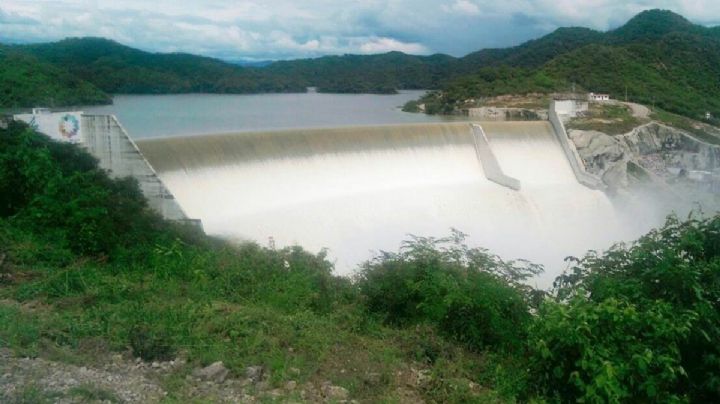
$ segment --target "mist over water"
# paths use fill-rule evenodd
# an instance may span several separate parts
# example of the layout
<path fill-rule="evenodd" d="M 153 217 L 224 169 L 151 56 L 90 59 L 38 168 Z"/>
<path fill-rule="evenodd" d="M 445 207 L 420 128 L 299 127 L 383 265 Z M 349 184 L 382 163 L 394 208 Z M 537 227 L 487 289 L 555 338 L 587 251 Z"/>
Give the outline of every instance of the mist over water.
<path fill-rule="evenodd" d="M 546 266 L 546 272 L 536 283 L 546 288 L 565 267 L 563 260 L 567 255 L 583 255 L 587 249 L 604 249 L 617 241 L 633 239 L 648 229 L 620 219 L 615 207 L 604 193 L 586 188 L 578 183 L 547 122 L 514 122 L 510 123 L 482 123 L 504 172 L 522 181 L 520 192 L 505 188 L 486 179 L 476 155 L 469 125 L 465 123 L 417 124 L 182 137 L 138 141 L 139 147 L 191 218 L 200 218 L 208 233 L 266 243 L 271 237 L 278 246 L 298 244 L 312 251 L 328 248 L 339 274 L 351 274 L 358 264 L 380 250 L 396 250 L 408 234 L 439 237 L 448 235 L 452 227 L 469 234 L 469 245 L 485 247 L 506 259 L 524 258 Z"/>

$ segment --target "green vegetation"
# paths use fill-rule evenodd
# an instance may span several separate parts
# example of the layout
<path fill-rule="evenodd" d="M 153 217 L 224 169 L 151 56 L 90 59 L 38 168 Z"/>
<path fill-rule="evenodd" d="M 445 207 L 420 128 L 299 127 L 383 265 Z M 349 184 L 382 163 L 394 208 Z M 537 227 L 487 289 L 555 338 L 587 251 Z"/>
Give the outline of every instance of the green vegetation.
<path fill-rule="evenodd" d="M 659 108 L 655 108 L 652 112 L 651 117 L 656 120 L 671 126 L 682 129 L 691 133 L 696 137 L 701 140 L 711 144 L 720 145 L 720 131 L 715 127 L 689 119 L 689 118 L 665 111 Z M 717 125 L 717 121 L 713 119 L 712 123 Z"/>
<path fill-rule="evenodd" d="M 561 91 L 569 86 L 566 81 L 548 75 L 543 72 L 525 68 L 504 67 L 495 68 L 484 68 L 472 75 L 463 77 L 452 82 L 441 91 L 428 93 L 422 100 L 426 106 L 426 113 L 431 114 L 439 113 L 449 114 L 466 105 L 467 100 L 474 99 L 474 100 L 508 94 L 551 93 Z"/>
<path fill-rule="evenodd" d="M 133 180 L 109 180 L 90 156 L 76 146 L 56 143 L 18 123 L 0 130 L 0 324 L 0 345 L 21 355 L 40 356 L 76 363 L 90 363 L 102 353 L 130 349 L 135 356 L 150 361 L 186 356 L 193 368 L 221 359 L 236 376 L 248 365 L 264 365 L 276 387 L 288 379 L 319 384 L 326 379 L 347 388 L 353 398 L 370 401 L 396 401 L 406 382 L 396 375 L 411 368 L 427 371 L 427 380 L 413 387 L 415 396 L 429 401 L 464 402 L 544 401 L 549 402 L 718 402 L 720 394 L 720 217 L 682 221 L 671 217 L 665 226 L 629 245 L 619 244 L 608 252 L 571 259 L 571 269 L 557 279 L 552 295 L 532 289 L 523 282 L 542 269 L 525 261 L 506 262 L 484 250 L 465 246 L 463 233 L 455 232 L 447 239 L 412 237 L 395 253 L 384 253 L 364 264 L 356 280 L 331 276 L 332 266 L 322 254 L 312 255 L 297 247 L 276 250 L 252 244 L 235 246 L 207 237 L 190 228 L 163 221 L 150 211 Z M 110 393 L 80 387 L 71 393 L 78 397 L 114 400 Z M 52 400 L 43 392 L 29 385 L 17 400 Z M 170 400 L 183 401 L 180 382 L 169 381 Z M 86 346 L 101 346 L 100 352 L 84 352 Z M 177 376 L 180 381 L 191 369 L 183 368 Z"/>
<path fill-rule="evenodd" d="M 546 393 L 565 398 L 583 397 L 587 401 L 605 400 L 609 401 L 624 400 L 650 402 L 688 401 L 695 402 L 716 402 L 720 397 L 720 305 L 720 217 L 710 220 L 691 219 L 684 222 L 671 218 L 663 228 L 650 233 L 629 247 L 619 245 L 604 255 L 590 253 L 582 259 L 576 259 L 573 268 L 556 281 L 558 302 L 545 304 L 540 313 L 547 321 L 537 322 L 531 331 L 531 344 L 535 344 L 531 372 L 551 382 L 543 388 Z"/>
<path fill-rule="evenodd" d="M 201 92 L 218 93 L 305 92 L 305 87 L 280 75 L 274 75 L 271 79 L 257 69 L 247 69 L 214 59 L 186 54 L 157 54 L 145 52 L 125 46 L 109 40 L 98 38 L 71 38 L 56 43 L 33 45 L 17 46 L 18 50 L 29 53 L 42 60 L 60 67 L 77 76 L 92 83 L 105 92 L 114 93 L 148 94 Z"/>
<path fill-rule="evenodd" d="M 84 104 L 102 104 L 112 102 L 109 96 L 91 84 L 72 75 L 48 63 L 41 62 L 33 56 L 18 52 L 0 45 L 0 108 L 13 108 L 42 106 L 59 107 Z"/>
<path fill-rule="evenodd" d="M 387 323 L 406 326 L 422 323 L 434 324 L 445 335 L 463 343 L 471 349 L 519 347 L 530 319 L 529 304 L 535 293 L 522 282 L 543 271 L 540 267 L 524 262 L 505 262 L 484 250 L 469 248 L 463 243 L 465 236 L 456 230 L 451 238 L 445 239 L 422 238 L 416 237 L 404 243 L 399 253 L 387 253 L 365 264 L 357 283 L 369 311 L 379 315 Z"/>
<path fill-rule="evenodd" d="M 646 122 L 633 116 L 630 108 L 622 104 L 590 103 L 588 114 L 582 117 L 572 119 L 567 125 L 568 129 L 591 130 L 599 131 L 611 135 L 626 134 L 636 127 Z"/>
<path fill-rule="evenodd" d="M 404 54 L 400 52 L 390 52 L 385 54 L 329 56 L 313 59 L 276 62 L 264 68 L 266 72 L 297 78 L 308 85 L 317 87 L 319 92 L 366 93 L 393 94 L 399 89 L 421 89 L 436 88 L 454 73 L 456 59 L 446 55 L 418 56 Z"/>
<path fill-rule="evenodd" d="M 149 210 L 132 180 L 109 180 L 86 153 L 74 146 L 56 143 L 14 122 L 7 130 L 0 130 L 0 251 L 0 324 L 0 347 L 11 347 L 17 354 L 49 356 L 75 363 L 97 360 L 82 351 L 89 341 L 101 340 L 110 352 L 131 349 L 134 355 L 149 361 L 185 356 L 195 368 L 221 359 L 236 377 L 248 366 L 261 365 L 270 372 L 272 385 L 279 386 L 290 379 L 319 385 L 327 379 L 348 389 L 354 397 L 371 401 L 394 400 L 397 388 L 406 382 L 395 377 L 398 370 L 407 373 L 413 366 L 438 376 L 418 393 L 429 398 L 452 391 L 460 402 L 491 393 L 467 390 L 468 383 L 495 369 L 482 367 L 484 353 L 457 346 L 432 325 L 419 322 L 411 327 L 387 325 L 364 307 L 361 292 L 350 280 L 331 276 L 332 265 L 321 255 L 312 255 L 297 247 L 277 250 L 252 244 L 235 246 L 197 234 L 196 230 L 162 221 Z M 173 399 L 184 401 L 179 390 L 169 388 Z"/>
<path fill-rule="evenodd" d="M 609 93 L 613 98 L 624 99 L 626 93 L 631 101 L 653 106 L 702 121 L 707 111 L 720 117 L 720 99 L 717 95 L 720 88 L 720 38 L 716 30 L 694 25 L 680 16 L 666 11 L 652 10 L 641 13 L 622 27 L 604 34 L 597 33 L 580 36 L 578 40 L 571 40 L 573 31 L 560 31 L 541 39 L 504 52 L 502 57 L 493 58 L 490 66 L 463 77 L 453 79 L 439 91 L 425 97 L 421 102 L 438 105 L 427 113 L 452 113 L 463 107 L 466 100 L 487 98 L 502 94 L 515 94 L 589 91 Z M 556 38 L 565 35 L 567 42 Z M 563 42 L 574 46 L 562 46 Z"/>
<path fill-rule="evenodd" d="M 65 105 L 108 102 L 108 97 L 100 92 L 142 94 L 205 92 L 223 93 L 305 92 L 306 87 L 316 87 L 321 92 L 390 94 L 399 89 L 442 89 L 428 95 L 421 101 L 429 114 L 450 114 L 466 106 L 468 100 L 482 100 L 499 95 L 580 91 L 606 92 L 619 99 L 628 94 L 630 100 L 700 120 L 709 112 L 720 117 L 720 30 L 696 25 L 669 11 L 652 10 L 641 13 L 616 30 L 603 33 L 584 28 L 561 28 L 548 35 L 512 48 L 480 50 L 458 59 L 447 55 L 415 56 L 393 51 L 385 54 L 329 56 L 313 59 L 275 62 L 263 67 L 242 67 L 209 58 L 183 54 L 158 54 L 145 52 L 99 38 L 73 38 L 54 43 L 5 47 L 4 53 L 15 55 L 0 67 L 0 76 L 12 79 L 0 81 L 0 107 L 28 107 L 37 104 Z"/>

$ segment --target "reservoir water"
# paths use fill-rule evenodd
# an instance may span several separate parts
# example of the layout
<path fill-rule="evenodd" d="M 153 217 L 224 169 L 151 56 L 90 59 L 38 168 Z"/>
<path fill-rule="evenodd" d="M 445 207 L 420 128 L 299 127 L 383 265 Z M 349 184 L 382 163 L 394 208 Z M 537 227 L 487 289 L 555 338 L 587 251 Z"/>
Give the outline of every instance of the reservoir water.
<path fill-rule="evenodd" d="M 113 114 L 117 116 L 131 136 L 136 139 L 150 137 L 287 129 L 348 126 L 361 125 L 435 122 L 451 119 L 403 112 L 399 108 L 408 101 L 418 99 L 425 91 L 402 91 L 394 95 L 346 94 L 325 94 L 319 93 L 285 94 L 231 95 L 197 94 L 148 96 L 126 95 L 115 96 L 113 105 L 82 108 L 87 114 Z"/>

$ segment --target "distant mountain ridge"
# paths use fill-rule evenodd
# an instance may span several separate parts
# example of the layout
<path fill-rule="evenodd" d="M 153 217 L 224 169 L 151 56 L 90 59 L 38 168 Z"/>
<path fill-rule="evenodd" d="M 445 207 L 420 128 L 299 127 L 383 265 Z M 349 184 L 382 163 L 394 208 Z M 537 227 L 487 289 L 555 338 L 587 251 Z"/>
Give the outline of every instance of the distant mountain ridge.
<path fill-rule="evenodd" d="M 578 27 L 560 28 L 545 36 L 510 48 L 481 50 L 459 58 L 441 54 L 418 56 L 395 52 L 372 55 L 325 56 L 320 58 L 273 62 L 265 66 L 243 66 L 205 57 L 179 53 L 167 54 L 144 52 L 103 38 L 72 38 L 53 43 L 5 47 L 18 54 L 25 54 L 53 68 L 105 93 L 151 94 L 204 92 L 227 93 L 305 92 L 306 87 L 316 87 L 322 92 L 365 93 L 393 93 L 399 89 L 442 89 L 442 97 L 427 101 L 437 104 L 436 112 L 450 112 L 464 97 L 474 98 L 512 92 L 542 92 L 566 89 L 572 82 L 584 88 L 616 94 L 628 85 L 636 99 L 646 101 L 654 99 L 672 111 L 693 115 L 699 114 L 701 109 L 720 113 L 720 103 L 716 102 L 712 93 L 720 88 L 718 69 L 707 61 L 720 59 L 716 50 L 720 35 L 720 27 L 708 28 L 693 24 L 680 15 L 665 10 L 649 10 L 638 14 L 621 27 L 607 32 Z M 28 106 L 29 97 L 0 98 L 0 106 Z M 56 105 L 77 102 L 74 98 L 54 99 Z M 691 98 L 709 96 L 706 106 Z M 97 97 L 84 96 L 85 102 L 98 102 Z M 672 97 L 650 93 L 661 91 L 671 93 Z M 624 75 L 611 77 L 602 70 Z M 682 87 L 689 95 L 680 97 Z M 647 79 L 645 83 L 639 81 L 640 76 Z"/>
<path fill-rule="evenodd" d="M 32 54 L 40 59 L 64 68 L 81 79 L 91 82 L 101 89 L 109 93 L 122 93 L 143 94 L 205 92 L 214 93 L 285 92 L 304 91 L 304 87 L 298 86 L 295 80 L 285 80 L 282 75 L 274 75 L 270 81 L 262 71 L 255 69 L 249 69 L 212 58 L 182 53 L 150 53 L 122 45 L 114 41 L 101 38 L 70 38 L 54 43 L 20 46 L 19 50 Z"/>

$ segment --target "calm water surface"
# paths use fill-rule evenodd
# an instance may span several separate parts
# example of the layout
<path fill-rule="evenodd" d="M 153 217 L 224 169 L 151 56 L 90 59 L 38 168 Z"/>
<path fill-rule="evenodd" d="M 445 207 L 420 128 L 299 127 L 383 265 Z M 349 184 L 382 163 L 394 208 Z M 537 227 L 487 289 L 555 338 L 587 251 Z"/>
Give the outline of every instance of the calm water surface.
<path fill-rule="evenodd" d="M 302 128 L 312 128 L 380 124 L 390 124 L 436 122 L 449 119 L 419 114 L 401 112 L 400 107 L 408 101 L 419 98 L 425 91 L 403 91 L 396 95 L 338 94 L 305 93 L 301 94 L 220 95 L 206 94 L 166 95 L 120 95 L 114 97 L 114 105 L 82 108 L 87 114 L 115 114 L 133 138 L 162 137 L 166 136 Z"/>

